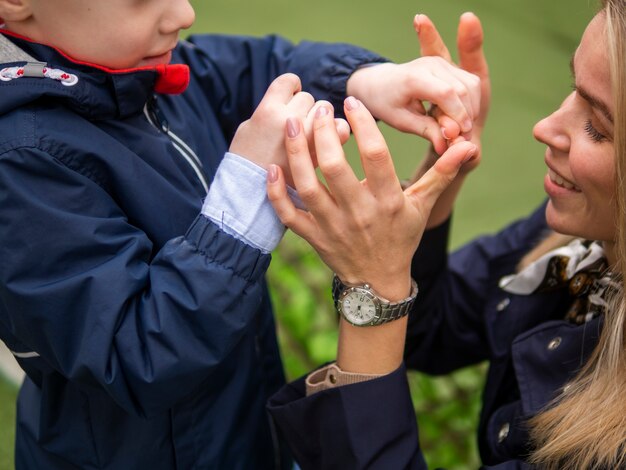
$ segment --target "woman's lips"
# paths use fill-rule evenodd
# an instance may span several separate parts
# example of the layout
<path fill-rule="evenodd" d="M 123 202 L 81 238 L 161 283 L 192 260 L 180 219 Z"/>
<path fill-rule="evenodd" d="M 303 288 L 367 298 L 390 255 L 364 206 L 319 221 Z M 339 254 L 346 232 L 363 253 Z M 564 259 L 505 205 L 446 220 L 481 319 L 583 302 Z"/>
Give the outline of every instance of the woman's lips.
<path fill-rule="evenodd" d="M 562 187 L 566 189 L 575 191 L 580 193 L 580 189 L 575 184 L 564 178 L 550 168 L 548 168 L 548 176 L 551 182 L 552 182 L 558 186 Z"/>

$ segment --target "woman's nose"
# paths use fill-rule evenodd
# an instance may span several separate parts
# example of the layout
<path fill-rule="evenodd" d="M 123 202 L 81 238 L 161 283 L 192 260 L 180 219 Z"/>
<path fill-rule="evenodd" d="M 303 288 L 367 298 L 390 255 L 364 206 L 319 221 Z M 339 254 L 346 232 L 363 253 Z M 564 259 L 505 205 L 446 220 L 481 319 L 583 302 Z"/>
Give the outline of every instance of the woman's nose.
<path fill-rule="evenodd" d="M 569 99 L 566 99 L 560 107 L 553 113 L 536 123 L 533 129 L 533 134 L 535 139 L 555 149 L 565 152 L 569 151 L 570 141 L 570 136 L 567 116 L 568 116 L 567 106 Z"/>

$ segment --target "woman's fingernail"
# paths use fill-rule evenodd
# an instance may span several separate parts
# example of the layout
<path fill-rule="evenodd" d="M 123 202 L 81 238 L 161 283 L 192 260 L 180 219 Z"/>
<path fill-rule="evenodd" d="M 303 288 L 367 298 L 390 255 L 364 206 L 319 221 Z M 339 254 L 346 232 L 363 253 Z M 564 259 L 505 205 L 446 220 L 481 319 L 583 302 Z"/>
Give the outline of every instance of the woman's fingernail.
<path fill-rule="evenodd" d="M 420 14 L 416 14 L 414 17 L 414 25 L 416 33 L 419 35 L 420 31 L 420 25 L 419 21 L 420 17 Z"/>
<path fill-rule="evenodd" d="M 472 160 L 475 156 L 477 149 L 474 145 L 472 148 L 468 150 L 464 159 L 462 162 L 462 164 L 464 164 Z"/>
<path fill-rule="evenodd" d="M 462 126 L 465 131 L 465 132 L 469 132 L 472 128 L 472 120 L 470 119 L 468 119 L 463 122 Z"/>
<path fill-rule="evenodd" d="M 272 164 L 271 164 L 268 169 L 267 178 L 268 182 L 271 183 L 275 183 L 278 179 L 278 171 L 276 165 Z"/>
<path fill-rule="evenodd" d="M 350 96 L 348 97 L 347 97 L 345 101 L 345 105 L 347 110 L 353 110 L 359 106 L 359 102 L 354 97 Z"/>
<path fill-rule="evenodd" d="M 297 137 L 299 135 L 300 131 L 300 127 L 299 123 L 296 119 L 292 118 L 288 118 L 287 121 L 287 125 L 286 123 L 288 137 L 293 138 Z"/>
<path fill-rule="evenodd" d="M 446 134 L 446 130 L 443 126 L 441 129 L 441 133 L 442 135 L 445 140 L 449 140 L 449 138 Z"/>
<path fill-rule="evenodd" d="M 320 106 L 317 110 L 315 116 L 317 118 L 319 118 L 327 115 L 328 113 L 328 109 L 324 106 Z"/>

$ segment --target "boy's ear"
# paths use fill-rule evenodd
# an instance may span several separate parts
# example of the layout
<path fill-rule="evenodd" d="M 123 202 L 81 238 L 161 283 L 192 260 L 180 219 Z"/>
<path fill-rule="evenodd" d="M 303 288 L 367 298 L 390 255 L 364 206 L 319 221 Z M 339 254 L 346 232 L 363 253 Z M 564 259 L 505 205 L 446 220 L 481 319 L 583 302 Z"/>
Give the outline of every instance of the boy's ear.
<path fill-rule="evenodd" d="M 0 0 L 0 18 L 5 21 L 10 22 L 17 22 L 25 20 L 31 16 L 31 5 L 30 0 Z"/>

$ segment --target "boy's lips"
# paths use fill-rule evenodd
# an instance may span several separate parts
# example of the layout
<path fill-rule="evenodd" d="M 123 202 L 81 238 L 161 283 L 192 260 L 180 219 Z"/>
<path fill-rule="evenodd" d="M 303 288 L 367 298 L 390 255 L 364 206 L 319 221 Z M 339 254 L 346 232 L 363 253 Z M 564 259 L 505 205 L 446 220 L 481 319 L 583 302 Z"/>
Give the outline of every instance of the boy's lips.
<path fill-rule="evenodd" d="M 169 50 L 162 54 L 154 56 L 150 56 L 145 58 L 141 60 L 139 66 L 154 66 L 162 64 L 168 64 L 171 60 L 172 56 L 172 52 L 173 51 Z"/>

